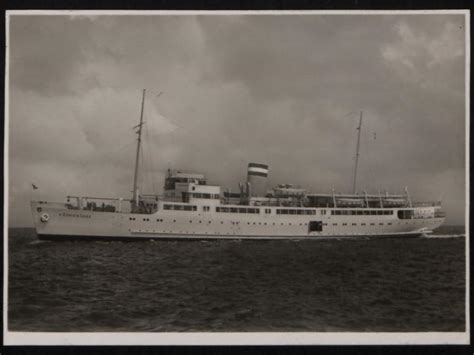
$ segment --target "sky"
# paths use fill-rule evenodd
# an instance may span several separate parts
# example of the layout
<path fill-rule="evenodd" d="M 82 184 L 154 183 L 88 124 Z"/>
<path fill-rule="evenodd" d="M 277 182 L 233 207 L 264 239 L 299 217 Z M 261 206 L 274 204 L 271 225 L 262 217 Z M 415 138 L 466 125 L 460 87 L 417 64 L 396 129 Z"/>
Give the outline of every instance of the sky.
<path fill-rule="evenodd" d="M 249 161 L 269 164 L 269 185 L 291 183 L 313 192 L 351 192 L 359 113 L 363 111 L 357 190 L 402 192 L 407 185 L 413 201 L 433 201 L 441 199 L 448 215 L 447 224 L 463 224 L 465 209 L 465 17 L 457 14 L 413 15 L 225 15 L 81 16 L 68 14 L 63 16 L 11 15 L 9 25 L 9 128 L 9 226 L 32 226 L 29 199 L 64 201 L 67 195 L 131 198 L 136 138 L 133 128 L 139 121 L 142 90 L 146 90 L 140 184 L 142 193 L 160 193 L 167 168 L 206 174 L 211 184 L 220 184 L 237 192 L 239 180 L 244 182 Z M 32 183 L 40 188 L 33 191 Z"/>

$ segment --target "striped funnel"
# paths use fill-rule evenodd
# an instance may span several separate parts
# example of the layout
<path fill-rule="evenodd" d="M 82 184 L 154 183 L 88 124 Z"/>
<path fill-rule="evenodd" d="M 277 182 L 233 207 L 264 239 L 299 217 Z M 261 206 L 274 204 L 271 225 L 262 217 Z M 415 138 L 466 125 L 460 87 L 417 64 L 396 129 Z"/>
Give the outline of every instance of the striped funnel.
<path fill-rule="evenodd" d="M 248 166 L 247 182 L 248 182 L 250 191 L 247 191 L 247 195 L 255 197 L 260 197 L 265 196 L 267 184 L 268 169 L 269 169 L 268 165 L 264 164 L 256 163 L 249 163 Z"/>

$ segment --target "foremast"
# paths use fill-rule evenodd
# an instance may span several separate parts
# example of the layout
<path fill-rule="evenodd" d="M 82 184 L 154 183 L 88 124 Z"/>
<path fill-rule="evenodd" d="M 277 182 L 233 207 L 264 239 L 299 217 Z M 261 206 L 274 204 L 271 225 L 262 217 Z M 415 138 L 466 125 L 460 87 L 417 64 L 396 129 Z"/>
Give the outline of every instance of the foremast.
<path fill-rule="evenodd" d="M 142 128 L 144 123 L 143 121 L 144 109 L 144 103 L 145 99 L 146 89 L 143 89 L 141 108 L 140 119 L 139 124 L 132 128 L 138 128 L 137 132 L 136 132 L 138 136 L 137 140 L 137 144 L 135 164 L 134 174 L 133 189 L 133 194 L 131 204 L 131 209 L 133 214 L 139 211 L 139 200 L 138 179 L 139 161 L 140 157 L 141 141 Z"/>
<path fill-rule="evenodd" d="M 357 175 L 358 163 L 360 152 L 359 153 L 360 146 L 360 142 L 362 123 L 362 111 L 360 111 L 360 113 L 359 126 L 357 127 L 358 133 L 356 150 L 355 163 L 353 177 L 353 194 L 356 194 L 356 187 Z"/>

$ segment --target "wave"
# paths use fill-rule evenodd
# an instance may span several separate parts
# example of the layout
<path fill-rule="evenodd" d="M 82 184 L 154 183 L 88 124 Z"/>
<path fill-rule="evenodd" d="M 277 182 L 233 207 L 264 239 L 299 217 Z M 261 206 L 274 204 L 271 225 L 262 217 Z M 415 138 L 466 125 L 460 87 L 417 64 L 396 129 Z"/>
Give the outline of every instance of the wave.
<path fill-rule="evenodd" d="M 424 234 L 420 237 L 422 238 L 435 239 L 442 239 L 457 238 L 461 238 L 465 237 L 465 234 L 454 234 L 446 235 L 440 234 L 438 235 L 434 234 L 426 235 L 428 234 Z"/>
<path fill-rule="evenodd" d="M 40 244 L 49 243 L 52 241 L 46 240 L 35 240 L 27 244 L 31 245 L 35 245 Z"/>

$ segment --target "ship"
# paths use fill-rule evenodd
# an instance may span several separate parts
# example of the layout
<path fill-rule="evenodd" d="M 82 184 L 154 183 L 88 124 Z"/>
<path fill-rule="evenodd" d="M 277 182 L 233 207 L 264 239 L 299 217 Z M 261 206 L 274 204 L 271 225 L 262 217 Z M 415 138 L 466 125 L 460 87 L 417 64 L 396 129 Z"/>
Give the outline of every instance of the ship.
<path fill-rule="evenodd" d="M 316 193 L 288 184 L 280 184 L 267 191 L 267 181 L 270 168 L 268 164 L 252 162 L 247 163 L 247 180 L 239 184 L 237 192 L 210 183 L 204 174 L 167 169 L 162 194 L 140 194 L 138 186 L 138 179 L 145 93 L 143 89 L 139 124 L 135 127 L 138 134 L 132 195 L 130 199 L 83 196 L 67 196 L 64 202 L 54 202 L 39 200 L 31 200 L 31 209 L 37 236 L 42 240 L 117 240 L 122 241 L 157 240 L 202 240 L 221 239 L 266 240 L 282 239 L 311 240 L 327 238 L 380 237 L 414 237 L 430 233 L 444 222 L 446 215 L 441 206 L 441 202 L 413 202 L 407 189 L 402 193 L 377 192 L 377 193 L 358 192 L 356 188 L 357 166 L 359 158 L 360 135 L 362 127 L 362 111 L 359 123 L 352 193 L 340 193 L 333 190 L 329 193 Z"/>

